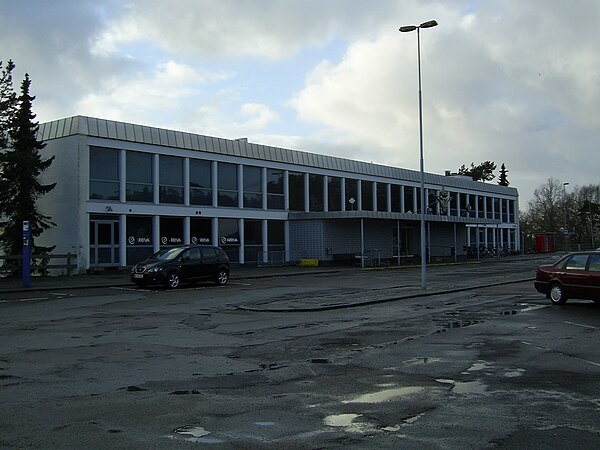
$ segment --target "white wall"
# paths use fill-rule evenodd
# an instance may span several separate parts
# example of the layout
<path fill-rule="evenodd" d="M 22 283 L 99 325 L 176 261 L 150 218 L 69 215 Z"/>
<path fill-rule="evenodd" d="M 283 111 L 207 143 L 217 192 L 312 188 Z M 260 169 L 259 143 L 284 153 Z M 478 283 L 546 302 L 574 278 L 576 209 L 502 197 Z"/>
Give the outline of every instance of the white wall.
<path fill-rule="evenodd" d="M 48 230 L 36 239 L 36 244 L 46 246 L 56 245 L 52 253 L 59 254 L 71 252 L 78 254 L 78 265 L 81 271 L 85 268 L 87 263 L 88 219 L 85 213 L 85 203 L 83 199 L 87 198 L 89 188 L 87 160 L 89 156 L 87 151 L 81 151 L 82 141 L 86 138 L 79 136 L 72 136 L 58 140 L 46 141 L 46 147 L 41 153 L 44 159 L 54 155 L 55 159 L 49 168 L 43 173 L 42 180 L 44 184 L 56 182 L 56 186 L 52 191 L 38 199 L 37 207 L 42 214 L 49 215 L 56 226 Z M 80 157 L 83 152 L 84 158 Z"/>

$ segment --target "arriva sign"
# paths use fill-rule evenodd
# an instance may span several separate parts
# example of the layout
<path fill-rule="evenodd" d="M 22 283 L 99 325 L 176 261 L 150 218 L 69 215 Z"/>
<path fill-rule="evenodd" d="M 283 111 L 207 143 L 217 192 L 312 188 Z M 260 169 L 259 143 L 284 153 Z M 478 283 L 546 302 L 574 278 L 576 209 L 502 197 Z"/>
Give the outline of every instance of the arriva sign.
<path fill-rule="evenodd" d="M 239 238 L 237 237 L 231 237 L 222 236 L 219 240 L 221 246 L 229 245 L 233 246 L 235 245 L 239 245 Z"/>

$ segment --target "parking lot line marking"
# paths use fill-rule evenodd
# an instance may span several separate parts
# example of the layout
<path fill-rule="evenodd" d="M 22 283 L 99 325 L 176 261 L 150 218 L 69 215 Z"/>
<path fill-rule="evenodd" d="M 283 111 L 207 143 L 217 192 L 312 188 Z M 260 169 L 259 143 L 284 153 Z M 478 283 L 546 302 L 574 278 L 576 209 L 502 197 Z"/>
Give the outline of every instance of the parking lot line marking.
<path fill-rule="evenodd" d="M 583 324 L 576 323 L 568 321 L 563 322 L 567 324 L 568 324 L 585 328 L 593 329 L 597 330 L 600 328 L 596 327 Z"/>
<path fill-rule="evenodd" d="M 48 300 L 48 297 L 39 297 L 35 298 L 32 298 L 16 299 L 17 302 L 36 301 L 37 300 Z"/>
<path fill-rule="evenodd" d="M 521 341 L 523 345 L 528 345 L 545 351 L 557 353 L 563 356 L 575 359 L 588 364 L 598 367 L 600 367 L 600 363 L 579 357 L 579 356 L 574 355 L 557 350 L 545 347 L 532 343 L 525 341 Z M 565 322 L 568 323 L 570 322 Z"/>

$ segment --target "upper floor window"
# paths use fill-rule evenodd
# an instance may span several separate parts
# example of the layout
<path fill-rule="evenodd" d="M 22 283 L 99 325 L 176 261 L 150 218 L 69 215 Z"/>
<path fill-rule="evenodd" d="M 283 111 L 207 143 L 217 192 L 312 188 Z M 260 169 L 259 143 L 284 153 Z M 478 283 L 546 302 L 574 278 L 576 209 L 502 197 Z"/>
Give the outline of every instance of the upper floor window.
<path fill-rule="evenodd" d="M 309 174 L 309 207 L 310 211 L 324 211 L 323 184 L 323 176 L 315 174 Z"/>
<path fill-rule="evenodd" d="M 400 212 L 401 210 L 401 196 L 402 190 L 400 185 L 391 184 L 391 211 L 394 212 Z"/>
<path fill-rule="evenodd" d="M 289 181 L 289 209 L 292 211 L 304 211 L 305 208 L 304 203 L 305 199 L 304 180 L 304 173 L 290 172 L 289 173 L 288 177 Z"/>
<path fill-rule="evenodd" d="M 284 174 L 283 170 L 271 169 L 267 169 L 267 205 L 268 209 L 284 209 Z"/>
<path fill-rule="evenodd" d="M 386 183 L 381 183 L 377 182 L 376 185 L 377 207 L 377 211 L 383 212 L 387 211 L 388 196 L 387 185 Z"/>
<path fill-rule="evenodd" d="M 345 179 L 345 196 L 346 210 L 351 211 L 358 210 L 358 186 L 359 180 L 355 179 Z"/>
<path fill-rule="evenodd" d="M 89 199 L 114 200 L 119 200 L 119 150 L 95 147 L 90 147 L 89 180 L 90 180 L 89 189 Z"/>
<path fill-rule="evenodd" d="M 179 157 L 163 155 L 159 155 L 159 184 L 160 182 L 159 199 L 160 203 L 166 203 L 183 204 L 183 159 Z"/>
<path fill-rule="evenodd" d="M 362 198 L 362 210 L 369 211 L 373 210 L 373 181 L 367 181 L 361 180 Z"/>
<path fill-rule="evenodd" d="M 248 166 L 244 166 L 243 171 L 243 203 L 245 208 L 262 208 L 262 170 L 260 167 Z"/>
<path fill-rule="evenodd" d="M 417 208 L 415 202 L 415 188 L 411 186 L 404 186 L 404 213 L 417 213 Z"/>
<path fill-rule="evenodd" d="M 341 197 L 341 178 L 337 177 L 328 177 L 328 211 L 341 211 L 342 200 Z"/>
<path fill-rule="evenodd" d="M 153 202 L 153 183 L 152 179 L 153 165 L 153 155 L 148 153 L 127 151 L 126 156 L 126 201 Z"/>
<path fill-rule="evenodd" d="M 218 206 L 238 207 L 238 194 L 237 171 L 237 165 L 229 163 L 224 163 L 218 162 Z"/>
<path fill-rule="evenodd" d="M 190 205 L 212 205 L 212 183 L 211 166 L 213 164 L 209 161 L 194 159 L 190 159 L 190 166 L 189 180 L 190 186 Z"/>

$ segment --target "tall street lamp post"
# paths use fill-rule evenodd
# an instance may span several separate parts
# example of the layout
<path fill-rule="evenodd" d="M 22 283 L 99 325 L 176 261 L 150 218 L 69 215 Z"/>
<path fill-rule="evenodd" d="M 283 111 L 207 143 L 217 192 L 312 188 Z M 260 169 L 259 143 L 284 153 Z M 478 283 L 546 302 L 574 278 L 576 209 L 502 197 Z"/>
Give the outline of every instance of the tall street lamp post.
<path fill-rule="evenodd" d="M 569 182 L 564 182 L 563 185 L 563 192 L 564 226 L 564 232 L 565 252 L 566 252 L 570 251 L 570 247 L 571 246 L 567 244 L 569 242 L 570 245 L 570 241 L 570 240 L 568 232 L 567 211 L 566 187 L 567 186 L 569 185 Z"/>
<path fill-rule="evenodd" d="M 425 215 L 426 211 L 425 200 L 424 175 L 423 139 L 422 112 L 422 100 L 421 77 L 420 46 L 420 29 L 425 28 L 430 28 L 439 25 L 434 19 L 423 23 L 418 26 L 412 25 L 399 27 L 399 32 L 408 32 L 417 31 L 417 45 L 418 67 L 418 86 L 419 108 L 419 121 L 420 155 L 420 185 L 421 213 L 420 217 L 421 237 L 421 285 L 422 289 L 426 289 L 427 285 L 426 250 Z"/>

